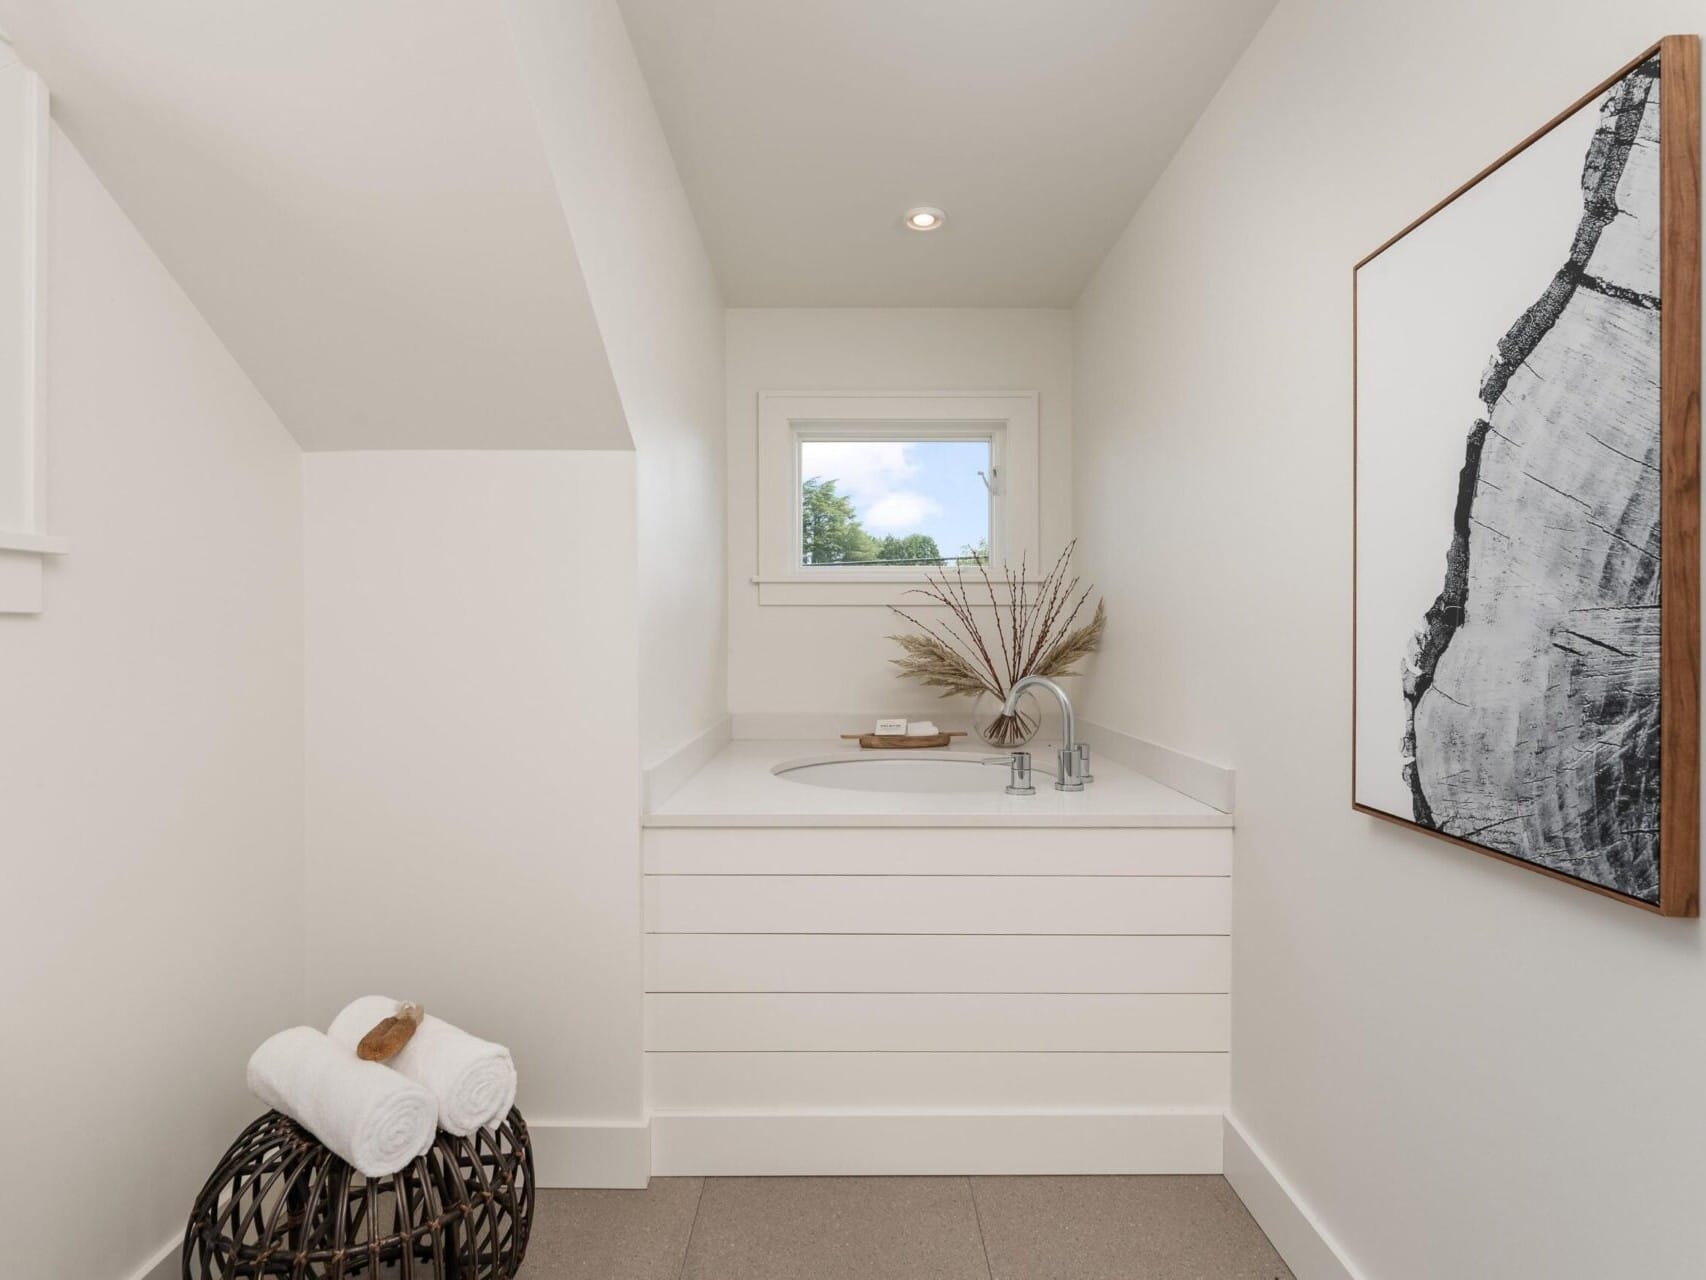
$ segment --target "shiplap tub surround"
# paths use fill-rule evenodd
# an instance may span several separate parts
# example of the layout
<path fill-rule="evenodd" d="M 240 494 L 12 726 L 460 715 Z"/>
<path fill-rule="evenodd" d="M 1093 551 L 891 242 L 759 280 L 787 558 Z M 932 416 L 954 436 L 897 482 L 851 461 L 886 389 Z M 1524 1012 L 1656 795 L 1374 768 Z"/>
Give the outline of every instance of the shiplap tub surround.
<path fill-rule="evenodd" d="M 646 829 L 645 1032 L 653 1175 L 1219 1172 L 1228 1085 L 1231 831 L 1228 827 L 669 826 Z"/>

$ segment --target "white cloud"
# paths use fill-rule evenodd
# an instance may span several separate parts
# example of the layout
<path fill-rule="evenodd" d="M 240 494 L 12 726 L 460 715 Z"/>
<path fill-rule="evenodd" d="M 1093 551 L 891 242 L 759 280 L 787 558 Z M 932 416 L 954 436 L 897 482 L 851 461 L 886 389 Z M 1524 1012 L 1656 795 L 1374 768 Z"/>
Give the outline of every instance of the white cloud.
<path fill-rule="evenodd" d="M 801 465 L 803 478 L 819 477 L 835 481 L 839 492 L 851 498 L 862 515 L 900 488 L 918 469 L 910 457 L 912 443 L 897 441 L 808 441 L 802 443 Z"/>
<path fill-rule="evenodd" d="M 862 521 L 869 531 L 879 534 L 891 533 L 904 534 L 915 532 L 926 518 L 941 513 L 940 505 L 934 500 L 922 494 L 908 491 L 895 491 L 886 494 L 869 506 L 861 508 Z"/>
<path fill-rule="evenodd" d="M 906 487 L 920 472 L 920 464 L 912 458 L 913 441 L 808 441 L 802 443 L 801 466 L 803 478 L 819 477 L 835 481 L 838 491 L 852 499 L 862 526 L 875 535 L 915 533 L 927 518 L 941 514 L 943 508 L 935 498 Z"/>

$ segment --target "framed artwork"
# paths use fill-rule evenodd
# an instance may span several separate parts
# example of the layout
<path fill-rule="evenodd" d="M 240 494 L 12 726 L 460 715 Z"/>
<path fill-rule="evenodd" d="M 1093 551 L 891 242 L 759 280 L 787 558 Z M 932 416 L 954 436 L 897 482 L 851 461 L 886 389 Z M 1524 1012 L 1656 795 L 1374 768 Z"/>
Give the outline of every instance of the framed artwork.
<path fill-rule="evenodd" d="M 1698 914 L 1699 654 L 1700 133 L 1698 36 L 1668 36 L 1355 265 L 1353 808 L 1666 915 Z"/>

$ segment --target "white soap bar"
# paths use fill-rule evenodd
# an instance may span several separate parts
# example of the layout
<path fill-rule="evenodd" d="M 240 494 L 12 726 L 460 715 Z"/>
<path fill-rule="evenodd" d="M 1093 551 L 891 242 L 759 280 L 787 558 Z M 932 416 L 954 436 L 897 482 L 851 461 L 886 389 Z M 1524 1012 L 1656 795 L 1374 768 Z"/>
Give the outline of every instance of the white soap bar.
<path fill-rule="evenodd" d="M 885 736 L 905 736 L 908 732 L 908 722 L 903 718 L 893 718 L 889 719 L 878 719 L 875 734 Z"/>
<path fill-rule="evenodd" d="M 939 732 L 937 726 L 931 721 L 908 722 L 905 732 L 907 736 L 936 736 Z"/>

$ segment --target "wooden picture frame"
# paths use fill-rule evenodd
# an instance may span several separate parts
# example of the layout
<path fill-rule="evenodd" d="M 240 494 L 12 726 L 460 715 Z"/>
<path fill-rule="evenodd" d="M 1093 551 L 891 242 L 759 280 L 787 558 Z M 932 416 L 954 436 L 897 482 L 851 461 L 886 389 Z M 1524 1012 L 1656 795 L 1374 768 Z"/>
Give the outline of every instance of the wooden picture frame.
<path fill-rule="evenodd" d="M 1353 269 L 1353 571 L 1352 808 L 1667 917 L 1698 915 L 1699 773 L 1700 51 L 1697 35 L 1666 36 L 1356 263 Z M 1375 636 L 1393 634 L 1406 610 L 1384 605 L 1421 585 L 1388 568 L 1423 564 L 1423 550 L 1394 552 L 1410 534 L 1399 516 L 1369 514 L 1395 490 L 1363 491 L 1396 474 L 1404 423 L 1424 416 L 1396 394 L 1404 388 L 1459 380 L 1460 360 L 1428 365 L 1428 356 L 1466 338 L 1427 311 L 1431 277 L 1424 268 L 1458 247 L 1497 242 L 1472 228 L 1507 221 L 1533 177 L 1566 153 L 1580 156 L 1581 201 L 1566 263 L 1496 343 L 1479 386 L 1484 407 L 1459 449 L 1444 583 L 1402 656 L 1373 647 Z M 1603 227 L 1582 250 L 1584 226 L 1609 226 L 1626 210 L 1596 207 L 1588 183 L 1604 178 L 1619 147 L 1610 194 L 1624 195 L 1623 177 L 1657 202 L 1657 298 L 1590 275 Z M 1596 471 L 1579 448 L 1570 456 L 1590 501 L 1508 459 L 1564 454 L 1570 430 L 1598 424 L 1601 404 L 1615 408 L 1615 427 L 1644 430 L 1645 456 L 1629 448 Z M 1540 505 L 1579 503 L 1578 522 L 1615 538 L 1638 527 L 1647 541 L 1607 547 L 1602 576 L 1588 574 L 1591 558 Z M 1566 360 L 1550 385 L 1528 361 L 1555 332 L 1553 359 L 1608 333 L 1605 376 Z M 1581 635 L 1522 611 L 1527 598 L 1547 600 L 1554 614 L 1611 614 L 1624 631 Z M 1454 671 L 1482 680 L 1483 701 L 1461 703 L 1435 682 L 1462 636 Z M 1524 788 L 1526 753 L 1554 752 L 1569 765 Z M 1650 315 L 1639 341 L 1609 318 L 1613 302 Z M 1657 190 L 1636 154 L 1657 119 Z M 1595 518 L 1618 498 L 1647 514 L 1643 524 Z M 1387 755 L 1400 765 L 1412 812 L 1374 797 L 1396 797 Z M 1572 607 L 1610 582 L 1626 591 L 1612 606 Z M 1535 514 L 1505 530 L 1476 520 L 1475 511 Z M 1566 138 L 1579 139 L 1597 102 L 1597 123 L 1586 151 L 1562 152 Z M 1514 441 L 1494 426 L 1499 417 L 1543 429 Z M 1614 715 L 1624 736 L 1592 741 L 1598 717 Z M 1389 659 L 1406 708 L 1396 714 L 1382 664 Z M 1531 659 L 1517 682 L 1497 683 L 1500 661 L 1514 664 Z M 1639 467 L 1634 495 L 1604 474 Z M 1396 332 L 1421 335 L 1412 371 Z M 1382 732 L 1400 714 L 1406 717 L 1403 737 L 1388 748 Z M 1624 384 L 1615 358 L 1626 349 L 1640 357 Z M 1499 478 L 1521 475 L 1520 487 L 1497 495 L 1487 469 Z M 1651 267 L 1623 232 L 1623 261 Z M 1498 256 L 1480 261 L 1476 281 L 1507 267 Z M 1558 571 L 1556 580 L 1522 572 L 1541 560 Z M 1632 102 L 1641 76 L 1659 101 Z M 1540 718 L 1562 702 L 1580 716 Z M 1510 186 L 1503 196 L 1482 185 L 1495 175 Z M 1530 480 L 1560 497 L 1528 498 Z M 1427 450 L 1441 458 L 1447 443 L 1430 435 Z M 1378 343 L 1363 331 L 1364 323 L 1385 325 Z M 1464 650 L 1474 627 L 1491 639 Z M 1624 634 L 1639 634 L 1639 648 L 1613 643 Z M 1535 163 L 1507 168 L 1534 149 Z"/>

